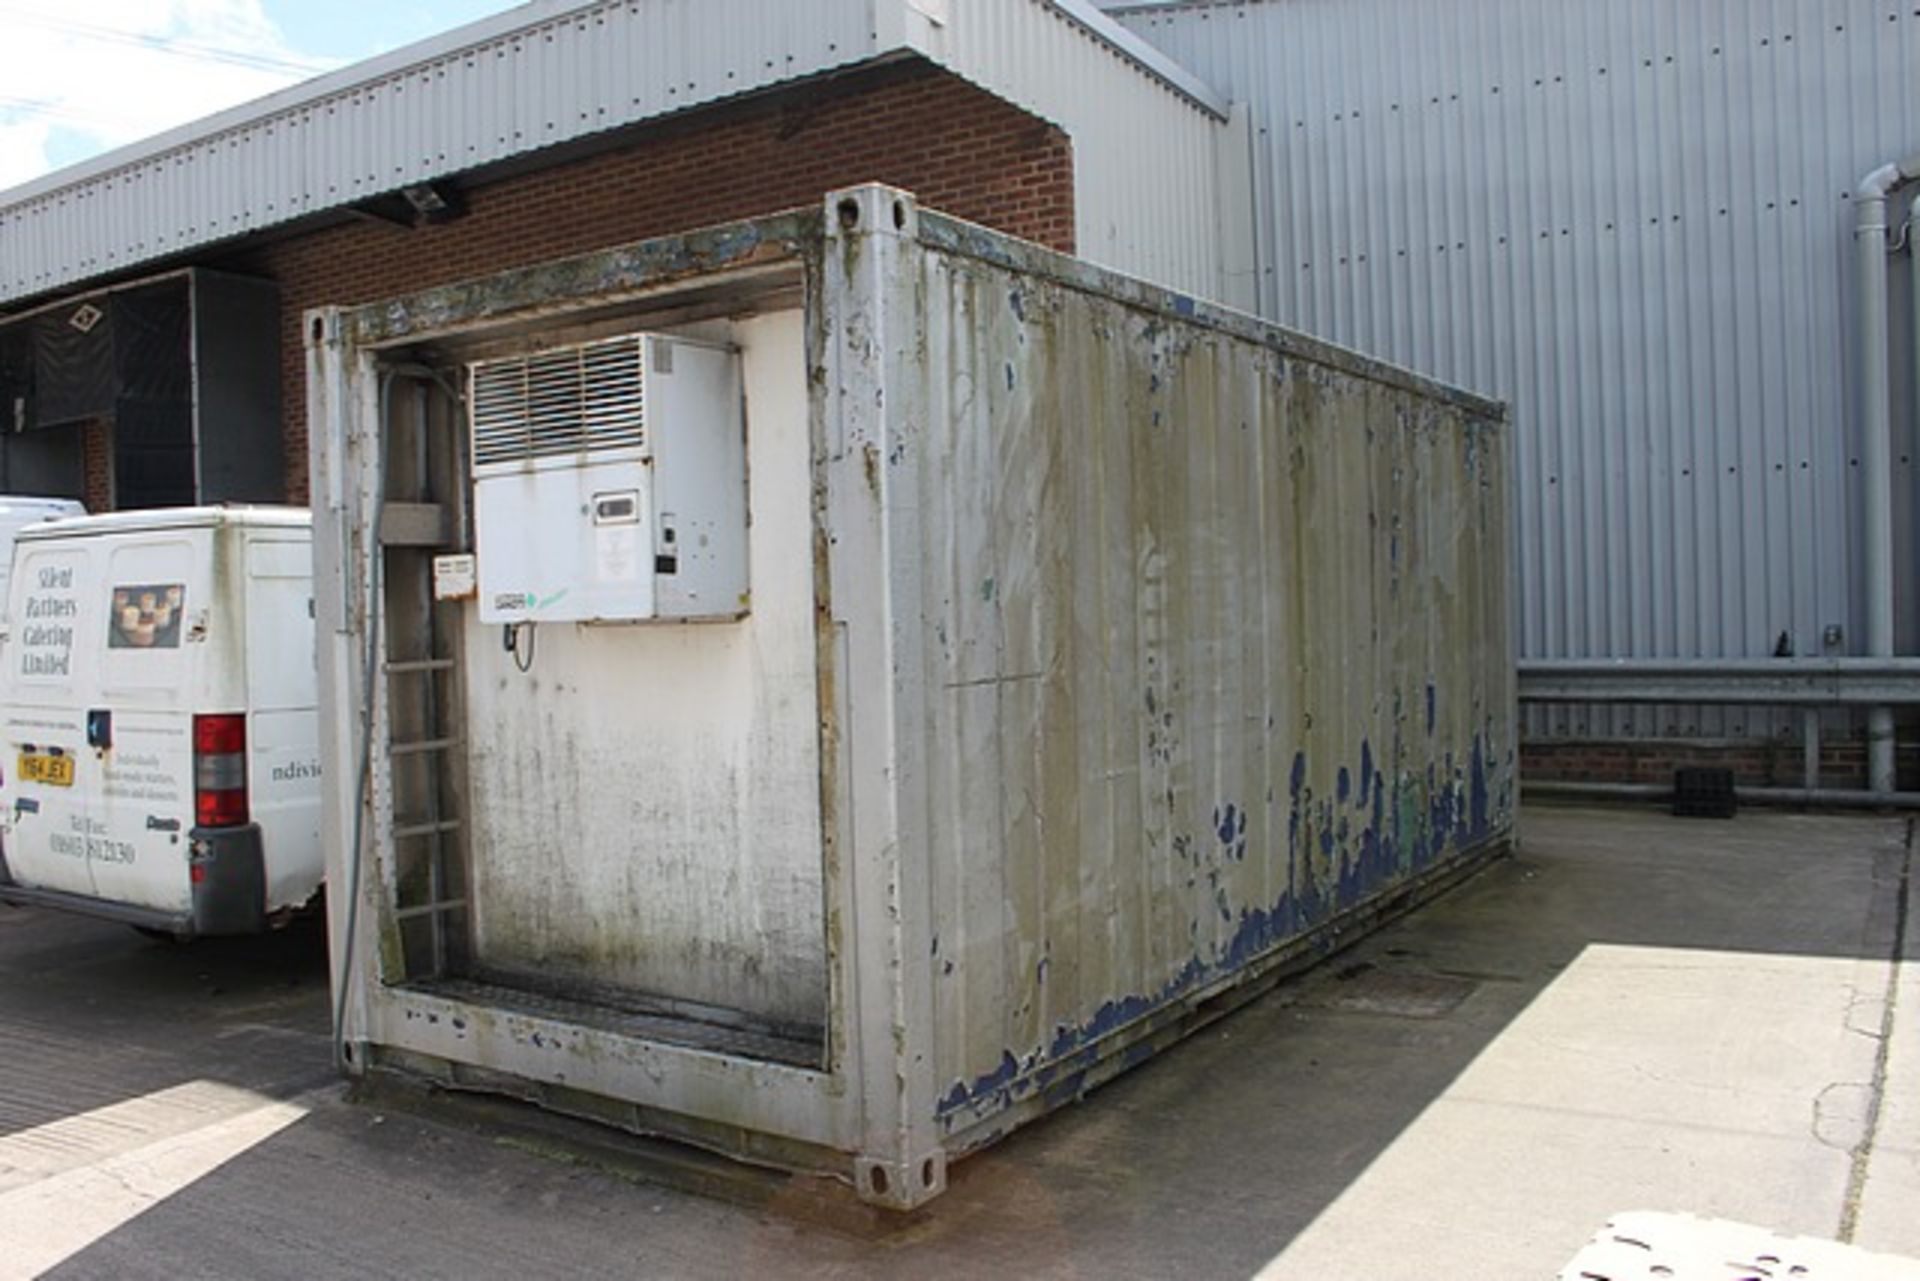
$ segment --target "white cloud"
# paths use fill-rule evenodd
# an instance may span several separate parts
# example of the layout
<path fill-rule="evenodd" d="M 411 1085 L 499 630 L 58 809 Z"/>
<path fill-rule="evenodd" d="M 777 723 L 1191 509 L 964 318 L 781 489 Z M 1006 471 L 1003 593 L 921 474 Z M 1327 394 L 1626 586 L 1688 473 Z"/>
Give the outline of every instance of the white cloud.
<path fill-rule="evenodd" d="M 0 42 L 6 49 L 7 74 L 0 81 L 0 190 L 27 181 L 83 154 L 119 146 L 279 89 L 323 68 L 289 47 L 256 0 L 0 0 Z"/>

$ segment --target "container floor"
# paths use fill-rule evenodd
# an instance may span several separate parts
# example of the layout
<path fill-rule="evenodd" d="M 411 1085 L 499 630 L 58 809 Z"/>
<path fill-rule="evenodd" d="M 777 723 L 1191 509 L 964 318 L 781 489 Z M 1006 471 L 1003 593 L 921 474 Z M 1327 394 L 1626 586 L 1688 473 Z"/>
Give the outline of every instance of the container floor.
<path fill-rule="evenodd" d="M 692 1008 L 620 990 L 584 991 L 539 991 L 533 981 L 499 976 L 495 978 L 454 978 L 408 984 L 413 989 L 483 1008 L 560 1019 L 583 1026 L 663 1043 L 803 1067 L 819 1067 L 823 1056 L 823 1036 L 798 1030 L 768 1028 L 734 1012 L 703 1007 Z"/>

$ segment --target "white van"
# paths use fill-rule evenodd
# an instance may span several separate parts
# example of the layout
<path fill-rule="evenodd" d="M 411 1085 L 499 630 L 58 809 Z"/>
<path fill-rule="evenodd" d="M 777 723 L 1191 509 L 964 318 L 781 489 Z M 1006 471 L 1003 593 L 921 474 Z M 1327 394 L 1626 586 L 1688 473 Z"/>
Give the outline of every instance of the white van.
<path fill-rule="evenodd" d="M 303 508 L 206 507 L 115 513 L 26 527 L 15 542 L 6 637 L 0 651 L 0 900 L 63 907 L 181 938 L 259 931 L 309 903 L 321 887 L 318 732 L 313 641 L 310 516 Z"/>
<path fill-rule="evenodd" d="M 86 515 L 86 508 L 73 499 L 0 495 L 0 622 L 4 621 L 8 594 L 7 590 L 12 546 L 20 531 L 28 526 L 52 520 Z"/>

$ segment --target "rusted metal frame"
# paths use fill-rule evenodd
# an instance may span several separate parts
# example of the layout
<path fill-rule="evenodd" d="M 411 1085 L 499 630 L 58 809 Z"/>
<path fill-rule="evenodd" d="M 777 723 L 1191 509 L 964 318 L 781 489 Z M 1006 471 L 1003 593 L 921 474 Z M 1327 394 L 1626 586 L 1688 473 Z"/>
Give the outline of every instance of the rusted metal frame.
<path fill-rule="evenodd" d="M 373 1071 L 391 1071 L 450 1090 L 468 1090 L 521 1099 L 553 1112 L 620 1129 L 650 1139 L 669 1138 L 750 1163 L 843 1178 L 846 1167 L 845 1156 L 834 1147 L 772 1129 L 714 1119 L 691 1108 L 674 1109 L 625 1100 L 605 1091 L 524 1075 L 487 1066 L 470 1054 L 450 1058 L 419 1050 L 375 1043 L 368 1050 Z M 729 1090 L 779 1089 L 764 1082 L 727 1080 L 708 1083 L 710 1088 Z"/>
<path fill-rule="evenodd" d="M 923 313 L 915 289 L 920 250 L 913 237 L 918 212 L 908 194 L 875 185 L 828 194 L 824 271 L 831 411 L 828 422 L 827 507 L 835 618 L 845 626 L 849 721 L 842 729 L 849 749 L 845 796 L 851 836 L 841 867 L 851 881 L 853 919 L 848 933 L 854 985 L 845 1012 L 863 1122 L 856 1164 L 856 1189 L 868 1200 L 907 1209 L 944 1190 L 946 1156 L 934 1119 L 932 924 L 925 747 L 917 503 L 913 480 L 919 391 L 908 364 Z"/>
<path fill-rule="evenodd" d="M 349 759 L 357 734 L 353 709 L 358 706 L 351 661 L 353 627 L 348 605 L 349 557 L 346 553 L 348 488 L 345 477 L 345 442 L 352 390 L 339 308 L 311 311 L 303 318 L 310 432 L 310 486 L 314 510 L 313 543 L 320 746 L 326 761 Z M 353 990 L 343 969 L 349 952 L 346 940 L 347 888 L 337 883 L 327 897 L 330 989 L 340 1001 L 340 1024 L 332 1030 L 339 1045 L 364 1044 L 364 1008 L 352 998 Z M 350 837 L 355 800 L 348 786 L 322 781 L 321 836 L 325 851 L 344 851 Z M 361 1070 L 363 1055 L 347 1052 L 343 1064 L 355 1073 Z M 337 880 L 344 859 L 329 858 L 331 879 Z"/>
<path fill-rule="evenodd" d="M 922 211 L 917 220 L 917 237 L 926 247 L 961 257 L 971 258 L 1111 300 L 1129 308 L 1156 314 L 1264 346 L 1288 357 L 1350 375 L 1367 382 L 1401 390 L 1461 408 L 1495 428 L 1508 422 L 1507 405 L 1413 371 L 1295 330 L 1149 283 L 935 211 Z"/>
<path fill-rule="evenodd" d="M 815 1069 L 650 1041 L 553 1017 L 481 1006 L 420 988 L 397 986 L 382 989 L 368 1007 L 365 1037 L 376 1063 L 385 1049 L 441 1062 L 457 1073 L 461 1064 L 524 1079 L 532 1090 L 564 1089 L 607 1101 L 607 1113 L 628 1128 L 682 1137 L 738 1156 L 752 1157 L 749 1135 L 762 1135 L 811 1149 L 844 1152 L 853 1118 L 836 1105 L 831 1084 Z M 844 1175 L 847 1160 L 843 1157 L 806 1161 L 807 1167 Z M 738 1141 L 711 1142 L 707 1136 L 719 1130 L 741 1131 Z M 645 1114 L 646 1124 L 617 1120 L 623 1109 Z"/>
<path fill-rule="evenodd" d="M 372 507 L 380 402 L 374 357 L 352 344 L 344 311 L 322 307 L 306 314 L 311 484 L 314 501 L 315 596 L 322 749 L 330 760 L 357 760 L 363 733 L 361 715 L 378 686 L 366 684 L 361 657 L 370 621 L 372 551 L 365 544 Z M 323 780 L 322 838 L 325 848 L 340 855 L 329 859 L 330 879 L 339 881 L 341 869 L 359 868 L 357 894 L 343 882 L 328 897 L 331 985 L 337 1000 L 335 1033 L 347 1071 L 364 1071 L 369 1018 L 363 988 L 354 976 L 382 973 L 380 940 L 391 933 L 381 914 L 392 894 L 379 891 L 382 861 L 365 847 L 378 849 L 383 788 L 376 782 L 363 802 L 357 780 L 330 770 Z M 375 743 L 385 736 L 384 707 L 373 706 Z M 352 849 L 355 830 L 362 832 L 361 849 Z"/>
<path fill-rule="evenodd" d="M 803 246 L 819 242 L 820 222 L 815 211 L 805 210 L 738 222 L 589 253 L 551 263 L 515 269 L 349 310 L 343 313 L 353 344 L 362 347 L 381 347 L 453 336 L 643 301 L 699 281 L 762 267 L 783 270 L 803 255 Z"/>
<path fill-rule="evenodd" d="M 350 457 L 353 422 L 375 419 L 375 362 L 381 349 L 598 315 L 672 300 L 717 279 L 748 285 L 764 275 L 770 284 L 805 267 L 822 245 L 819 213 L 807 210 L 626 246 L 357 308 L 325 308 L 309 313 L 310 410 L 315 427 L 313 458 L 317 560 L 322 572 L 322 697 L 335 712 L 322 720 L 329 760 L 357 739 L 361 699 L 351 590 L 367 563 L 346 540 L 367 513 Z M 792 1147 L 791 1164 L 844 1172 L 844 1160 L 826 1154 L 857 1149 L 861 1129 L 851 1059 L 838 1057 L 827 1072 L 738 1058 L 488 1009 L 401 987 L 355 984 L 345 1020 L 355 1047 L 352 1071 L 372 1062 L 439 1062 L 457 1077 L 464 1066 L 522 1076 L 540 1091 L 566 1090 L 633 1113 L 630 1128 L 674 1134 L 751 1160 L 773 1144 Z M 343 849 L 351 826 L 353 780 L 335 778 L 325 814 L 329 849 Z M 355 970 L 376 975 L 371 927 L 359 931 Z M 342 903 L 329 899 L 337 985 L 340 975 Z M 848 947 L 833 969 L 838 992 L 850 991 L 854 957 Z M 374 920 L 383 907 L 370 875 L 362 884 L 365 916 Z M 830 1045 L 852 1046 L 851 1018 L 830 1023 Z M 725 1115 L 715 1113 L 716 1098 L 728 1099 Z"/>

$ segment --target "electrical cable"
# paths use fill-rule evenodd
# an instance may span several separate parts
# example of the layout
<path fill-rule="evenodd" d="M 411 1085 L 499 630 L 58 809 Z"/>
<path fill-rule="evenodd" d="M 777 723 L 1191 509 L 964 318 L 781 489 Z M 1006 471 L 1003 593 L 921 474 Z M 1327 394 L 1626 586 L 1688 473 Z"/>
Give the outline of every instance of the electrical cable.
<path fill-rule="evenodd" d="M 524 674 L 530 672 L 534 662 L 535 648 L 535 622 L 528 621 L 509 625 L 507 647 L 517 670 Z M 520 639 L 524 628 L 524 642 Z"/>
<path fill-rule="evenodd" d="M 67 18 L 59 18 L 31 11 L 16 5 L 0 5 L 0 12 L 12 21 L 84 38 L 141 49 L 160 54 L 208 63 L 219 63 L 253 70 L 311 77 L 329 70 L 329 64 L 289 59 L 173 37 L 138 32 Z"/>

